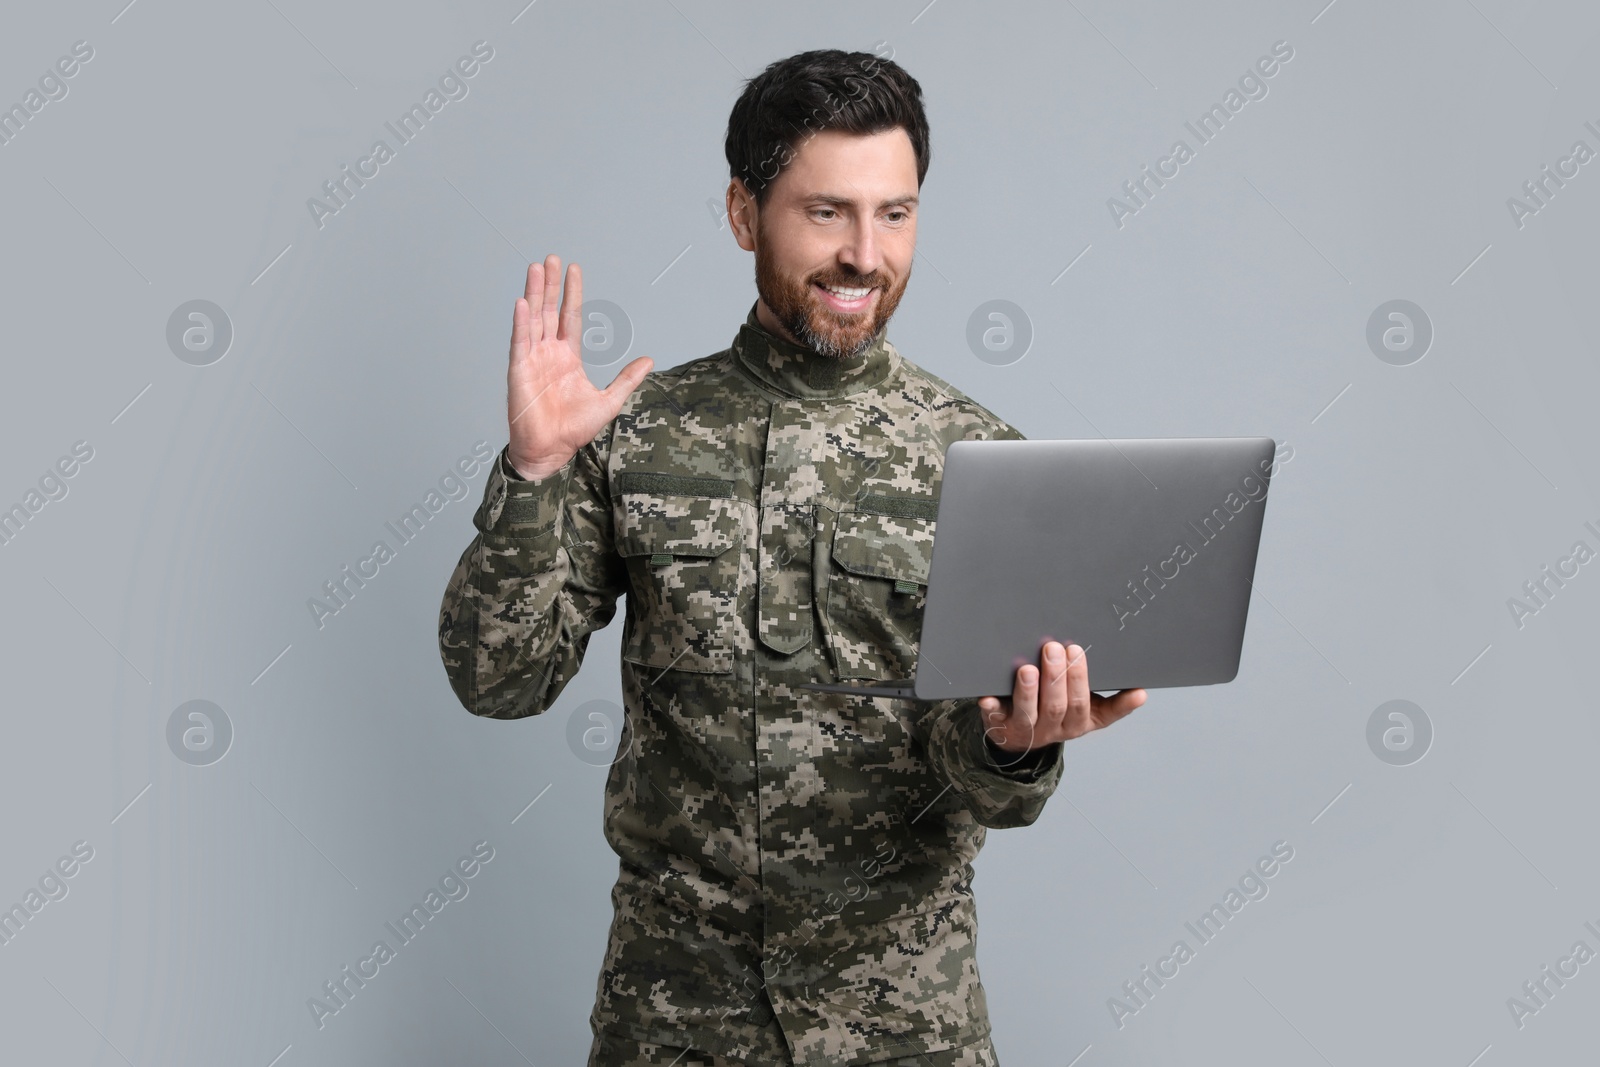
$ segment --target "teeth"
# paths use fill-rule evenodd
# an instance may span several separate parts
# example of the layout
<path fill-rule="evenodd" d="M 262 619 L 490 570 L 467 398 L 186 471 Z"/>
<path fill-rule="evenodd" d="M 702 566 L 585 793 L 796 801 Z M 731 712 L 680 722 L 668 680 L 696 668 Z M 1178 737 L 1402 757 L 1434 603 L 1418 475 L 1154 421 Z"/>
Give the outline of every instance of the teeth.
<path fill-rule="evenodd" d="M 831 292 L 843 299 L 850 300 L 859 299 L 865 296 L 871 292 L 871 288 L 846 288 L 830 286 L 823 286 Z"/>

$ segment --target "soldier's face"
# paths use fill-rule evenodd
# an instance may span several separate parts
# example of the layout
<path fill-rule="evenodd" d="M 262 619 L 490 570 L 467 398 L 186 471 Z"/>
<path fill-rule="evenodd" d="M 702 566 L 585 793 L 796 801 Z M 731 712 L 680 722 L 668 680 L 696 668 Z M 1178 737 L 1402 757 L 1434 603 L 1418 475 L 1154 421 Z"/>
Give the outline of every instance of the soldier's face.
<path fill-rule="evenodd" d="M 898 128 L 869 136 L 826 130 L 800 142 L 793 160 L 773 183 L 768 201 L 757 210 L 752 199 L 743 205 L 753 218 L 747 237 L 754 246 L 758 295 L 772 321 L 757 311 L 764 324 L 830 358 L 852 358 L 864 350 L 896 310 L 910 277 L 916 236 L 917 184 L 915 154 L 906 131 Z"/>

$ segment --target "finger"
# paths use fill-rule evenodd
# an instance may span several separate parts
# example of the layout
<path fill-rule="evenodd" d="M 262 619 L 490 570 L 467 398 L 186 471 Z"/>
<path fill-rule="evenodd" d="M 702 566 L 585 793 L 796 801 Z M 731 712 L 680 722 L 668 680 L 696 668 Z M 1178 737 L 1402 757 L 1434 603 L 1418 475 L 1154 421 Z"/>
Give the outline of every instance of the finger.
<path fill-rule="evenodd" d="M 1003 742 L 1003 726 L 1007 713 L 1004 703 L 1001 699 L 992 696 L 980 698 L 978 702 L 980 718 L 986 737 L 998 744 Z"/>
<path fill-rule="evenodd" d="M 1032 729 L 1020 723 L 1020 717 L 1012 718 L 1011 712 L 1015 702 L 994 697 L 987 697 L 979 699 L 980 719 L 983 724 L 985 738 L 1010 755 L 1002 757 L 991 756 L 1001 768 L 1007 768 L 1024 758 L 1028 750 L 1033 747 L 1031 740 Z"/>
<path fill-rule="evenodd" d="M 545 259 L 543 301 L 540 310 L 543 329 L 539 339 L 553 339 L 557 336 L 559 324 L 559 308 L 562 283 L 560 258 L 551 252 Z"/>
<path fill-rule="evenodd" d="M 1088 669 L 1085 650 L 1076 643 L 1066 647 L 1067 663 L 1065 673 L 1065 687 L 1068 709 L 1065 715 L 1065 725 L 1073 737 L 1096 728 L 1093 721 L 1093 708 L 1088 680 Z"/>
<path fill-rule="evenodd" d="M 519 297 L 514 305 L 513 324 L 510 346 L 510 359 L 513 364 L 529 349 L 529 305 L 527 300 Z"/>
<path fill-rule="evenodd" d="M 980 721 L 985 739 L 997 746 L 1007 749 L 1019 736 L 1025 740 L 1026 730 L 1019 734 L 1008 725 L 1014 704 L 1014 700 L 988 696 L 978 700 Z"/>
<path fill-rule="evenodd" d="M 1060 642 L 1052 640 L 1046 642 L 1041 650 L 1041 688 L 1038 721 L 1038 728 L 1041 738 L 1051 739 L 1061 730 L 1069 712 L 1068 667 L 1066 650 Z"/>
<path fill-rule="evenodd" d="M 642 382 L 653 366 L 653 361 L 648 357 L 640 357 L 629 363 L 603 391 L 604 396 L 620 410 L 621 405 L 626 399 Z"/>
<path fill-rule="evenodd" d="M 1026 740 L 1032 736 L 1038 716 L 1038 705 L 1040 682 L 1039 669 L 1030 663 L 1018 668 L 1012 696 L 1012 706 L 1004 721 L 1007 741 L 1013 743 Z"/>
<path fill-rule="evenodd" d="M 582 282 L 581 271 L 576 262 L 568 265 L 566 290 L 562 301 L 558 338 L 564 340 L 578 340 L 581 336 L 582 314 Z M 581 340 L 575 347 L 581 348 Z"/>
<path fill-rule="evenodd" d="M 1097 728 L 1107 726 L 1126 716 L 1146 702 L 1148 693 L 1143 689 L 1131 689 L 1121 691 L 1110 697 L 1095 697 L 1096 706 L 1095 715 Z"/>
<path fill-rule="evenodd" d="M 542 264 L 530 264 L 525 289 L 524 297 L 530 308 L 528 332 L 528 340 L 530 344 L 539 342 L 543 337 L 542 317 L 541 313 L 544 297 L 544 272 Z"/>

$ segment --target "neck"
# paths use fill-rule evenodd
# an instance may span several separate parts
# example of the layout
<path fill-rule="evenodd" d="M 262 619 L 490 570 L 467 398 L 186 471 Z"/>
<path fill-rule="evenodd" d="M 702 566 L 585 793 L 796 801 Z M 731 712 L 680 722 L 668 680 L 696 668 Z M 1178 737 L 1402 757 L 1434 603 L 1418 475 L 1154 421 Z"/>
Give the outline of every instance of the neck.
<path fill-rule="evenodd" d="M 797 345 L 804 347 L 803 343 L 788 330 L 778 319 L 762 299 L 758 299 L 756 309 L 756 316 L 760 325 L 771 334 Z"/>
<path fill-rule="evenodd" d="M 832 359 L 823 357 L 802 343 L 788 339 L 764 325 L 759 302 L 750 309 L 733 346 L 740 365 L 755 379 L 792 397 L 811 398 L 839 397 L 880 384 L 897 370 L 901 358 L 887 340 L 886 331 L 881 331 L 857 357 L 850 359 Z"/>

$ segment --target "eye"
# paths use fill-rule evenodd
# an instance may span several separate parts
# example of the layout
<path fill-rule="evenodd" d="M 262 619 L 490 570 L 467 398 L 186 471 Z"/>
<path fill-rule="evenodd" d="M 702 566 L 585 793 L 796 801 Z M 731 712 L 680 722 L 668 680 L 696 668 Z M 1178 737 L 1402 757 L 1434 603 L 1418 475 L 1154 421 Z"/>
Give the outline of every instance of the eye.
<path fill-rule="evenodd" d="M 909 213 L 901 209 L 897 209 L 890 212 L 889 216 L 892 221 L 897 223 L 905 221 L 909 217 Z"/>
<path fill-rule="evenodd" d="M 828 207 L 817 208 L 812 210 L 813 217 L 818 217 L 824 214 L 830 217 L 820 219 L 820 221 L 831 221 L 832 216 L 835 214 L 835 209 Z"/>

